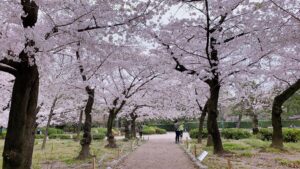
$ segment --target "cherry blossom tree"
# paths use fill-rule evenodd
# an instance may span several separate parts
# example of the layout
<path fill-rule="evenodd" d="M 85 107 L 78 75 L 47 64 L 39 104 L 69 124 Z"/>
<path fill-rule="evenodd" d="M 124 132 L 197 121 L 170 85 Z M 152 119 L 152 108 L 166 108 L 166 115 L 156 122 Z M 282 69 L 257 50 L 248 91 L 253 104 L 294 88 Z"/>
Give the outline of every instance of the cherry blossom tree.
<path fill-rule="evenodd" d="M 272 123 L 273 129 L 272 142 L 271 146 L 273 147 L 282 149 L 283 147 L 282 122 L 281 123 L 282 106 L 290 97 L 300 89 L 300 84 L 299 69 L 300 65 L 299 54 L 299 34 L 295 33 L 299 31 L 300 25 L 300 18 L 297 14 L 299 13 L 300 3 L 297 1 L 289 0 L 291 1 L 285 1 L 269 0 L 270 3 L 273 10 L 274 16 L 273 20 L 277 20 L 277 22 L 273 22 L 281 25 L 280 31 L 277 35 L 279 38 L 280 50 L 277 50 L 275 55 L 272 58 L 272 68 L 268 75 L 286 84 L 282 86 L 286 88 L 280 92 L 274 99 L 272 107 Z M 277 19 L 280 18 L 280 20 Z"/>
<path fill-rule="evenodd" d="M 214 145 L 214 153 L 223 153 L 223 147 L 217 123 L 219 97 L 221 86 L 225 86 L 230 77 L 237 77 L 239 73 L 249 72 L 251 68 L 257 65 L 262 59 L 266 57 L 272 52 L 272 48 L 261 47 L 259 35 L 268 29 L 258 18 L 263 17 L 264 13 L 260 7 L 260 3 L 247 1 L 183 1 L 178 5 L 184 13 L 188 13 L 188 17 L 173 17 L 169 23 L 164 28 L 158 32 L 154 33 L 154 36 L 161 45 L 168 51 L 168 55 L 173 59 L 176 64 L 175 70 L 192 75 L 206 83 L 210 88 L 210 92 L 209 101 L 207 105 L 208 119 L 207 127 L 209 132 L 212 136 Z"/>

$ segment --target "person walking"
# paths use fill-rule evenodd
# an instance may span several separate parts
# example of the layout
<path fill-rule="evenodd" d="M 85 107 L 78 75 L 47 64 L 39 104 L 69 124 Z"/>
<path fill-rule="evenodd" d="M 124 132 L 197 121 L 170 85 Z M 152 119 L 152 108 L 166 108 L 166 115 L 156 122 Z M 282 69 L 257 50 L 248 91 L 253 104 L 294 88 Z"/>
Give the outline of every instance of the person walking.
<path fill-rule="evenodd" d="M 3 133 L 3 126 L 0 126 L 0 137 Z"/>
<path fill-rule="evenodd" d="M 138 131 L 140 139 L 142 138 L 144 125 L 141 123 L 139 123 L 138 126 Z"/>
<path fill-rule="evenodd" d="M 179 127 L 178 131 L 179 129 L 180 135 L 181 141 L 183 137 L 184 125 L 183 123 L 180 123 Z"/>
<path fill-rule="evenodd" d="M 179 142 L 180 133 L 179 129 L 180 123 L 176 120 L 175 119 L 174 127 L 176 136 L 175 137 L 175 143 L 178 144 Z"/>

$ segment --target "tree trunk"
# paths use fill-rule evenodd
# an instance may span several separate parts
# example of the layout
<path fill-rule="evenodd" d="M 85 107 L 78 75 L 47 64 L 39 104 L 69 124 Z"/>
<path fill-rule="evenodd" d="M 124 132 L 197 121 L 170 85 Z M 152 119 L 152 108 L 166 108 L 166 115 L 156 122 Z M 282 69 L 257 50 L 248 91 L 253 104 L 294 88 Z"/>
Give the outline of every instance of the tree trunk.
<path fill-rule="evenodd" d="M 132 135 L 131 133 L 133 139 L 136 139 L 136 117 L 134 116 L 135 117 L 130 117 L 132 118 L 131 123 L 131 131 Z"/>
<path fill-rule="evenodd" d="M 207 141 L 207 142 L 206 146 L 209 147 L 213 146 L 213 144 L 212 135 L 208 134 Z"/>
<path fill-rule="evenodd" d="M 35 62 L 35 58 L 34 54 L 37 50 L 35 43 L 32 39 L 27 39 L 24 50 L 18 55 L 19 62 L 11 61 L 12 66 L 15 70 L 7 72 L 12 73 L 15 77 L 15 81 L 12 94 L 8 125 L 4 148 L 2 156 L 3 156 L 3 169 L 30 169 L 32 161 L 32 156 L 34 144 L 36 124 L 37 107 L 39 87 L 39 75 L 38 68 Z M 37 21 L 38 15 L 38 7 L 34 1 L 28 0 L 22 0 L 21 3 L 24 13 L 21 17 L 23 26 L 25 28 L 34 27 Z M 31 52 L 26 52 L 28 48 L 35 49 Z"/>
<path fill-rule="evenodd" d="M 199 123 L 198 134 L 198 143 L 202 143 L 202 137 L 204 122 L 207 112 L 207 105 L 208 101 L 207 101 L 202 111 L 202 113 L 199 119 Z"/>
<path fill-rule="evenodd" d="M 47 124 L 44 135 L 44 137 L 42 145 L 42 150 L 46 149 L 45 148 L 48 135 L 48 131 L 52 118 L 54 114 L 54 110 L 56 105 L 57 99 L 58 101 L 58 97 L 57 95 L 54 99 L 54 100 L 51 107 L 48 119 Z"/>
<path fill-rule="evenodd" d="M 252 116 L 252 127 L 253 135 L 254 135 L 258 134 L 259 130 L 258 122 L 258 118 L 256 114 L 254 113 Z"/>
<path fill-rule="evenodd" d="M 82 160 L 87 158 L 91 157 L 90 150 L 90 146 L 92 139 L 91 135 L 92 117 L 91 115 L 92 109 L 94 102 L 94 95 L 95 91 L 88 86 L 86 87 L 86 91 L 88 95 L 88 100 L 85 109 L 85 121 L 83 129 L 84 132 L 82 140 L 81 139 L 80 143 L 82 147 L 81 151 L 79 154 L 78 159 Z"/>
<path fill-rule="evenodd" d="M 108 144 L 104 147 L 111 148 L 117 148 L 117 145 L 115 140 L 114 137 L 112 130 L 113 128 L 113 124 L 116 116 L 115 113 L 115 108 L 114 108 L 109 111 L 109 115 L 107 125 L 107 138 Z"/>
<path fill-rule="evenodd" d="M 81 108 L 80 112 L 79 121 L 78 122 L 77 129 L 77 133 L 76 140 L 78 140 L 79 142 L 80 138 L 80 134 L 82 127 L 82 121 L 83 115 L 83 111 Z"/>
<path fill-rule="evenodd" d="M 236 128 L 240 128 L 242 118 L 242 114 L 240 114 L 238 115 L 238 119 L 237 123 Z"/>
<path fill-rule="evenodd" d="M 272 108 L 272 124 L 273 128 L 272 143 L 271 145 L 272 147 L 282 149 L 283 147 L 283 139 L 282 128 L 281 115 L 283 111 L 282 110 L 282 106 L 286 100 L 287 100 L 296 92 L 300 89 L 300 79 L 298 79 L 295 83 L 291 85 L 284 91 L 280 94 L 275 97 Z"/>
<path fill-rule="evenodd" d="M 130 140 L 131 139 L 131 135 L 129 127 L 130 123 L 126 118 L 124 118 L 124 122 L 125 132 L 124 130 L 125 134 L 125 139 Z"/>
<path fill-rule="evenodd" d="M 209 85 L 210 85 L 210 98 L 208 102 L 208 115 L 207 126 L 208 132 L 212 137 L 213 144 L 214 148 L 214 153 L 217 154 L 222 154 L 224 151 L 220 134 L 218 127 L 217 119 L 218 115 L 218 102 L 219 96 L 220 86 L 217 79 L 212 79 Z"/>
<path fill-rule="evenodd" d="M 7 131 L 4 148 L 3 157 L 3 169 L 30 169 L 32 160 L 32 156 L 34 144 L 34 140 L 36 124 L 36 118 L 37 110 L 36 112 L 38 98 L 39 84 L 39 76 L 38 69 L 36 65 L 30 67 L 28 64 L 21 62 L 18 68 L 13 89 L 11 107 L 9 115 L 9 119 Z"/>

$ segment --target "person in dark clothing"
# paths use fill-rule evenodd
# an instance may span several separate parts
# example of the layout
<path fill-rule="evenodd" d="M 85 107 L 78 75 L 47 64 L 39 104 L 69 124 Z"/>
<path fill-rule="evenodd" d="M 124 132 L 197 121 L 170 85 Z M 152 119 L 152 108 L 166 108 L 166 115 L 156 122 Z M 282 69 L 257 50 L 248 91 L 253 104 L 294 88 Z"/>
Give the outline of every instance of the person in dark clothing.
<path fill-rule="evenodd" d="M 138 126 L 138 131 L 140 139 L 142 138 L 144 125 L 141 123 L 139 123 Z"/>
<path fill-rule="evenodd" d="M 175 119 L 174 127 L 176 136 L 175 139 L 175 143 L 178 144 L 179 142 L 180 133 L 179 129 L 180 123 L 176 120 Z"/>
<path fill-rule="evenodd" d="M 0 126 L 0 135 L 4 134 L 3 133 L 3 126 Z"/>

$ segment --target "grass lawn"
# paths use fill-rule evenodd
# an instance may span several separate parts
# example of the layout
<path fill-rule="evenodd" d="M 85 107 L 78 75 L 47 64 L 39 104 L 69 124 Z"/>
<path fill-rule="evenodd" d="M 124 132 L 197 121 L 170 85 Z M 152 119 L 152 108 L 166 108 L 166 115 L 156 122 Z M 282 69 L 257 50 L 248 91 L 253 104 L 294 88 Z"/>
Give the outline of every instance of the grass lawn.
<path fill-rule="evenodd" d="M 35 145 L 33 157 L 33 162 L 32 169 L 52 168 L 65 167 L 72 168 L 72 166 L 84 165 L 80 168 L 91 168 L 92 163 L 93 159 L 89 159 L 84 161 L 79 161 L 75 159 L 79 153 L 81 147 L 79 143 L 72 140 L 60 140 L 58 139 L 48 140 L 45 151 L 41 150 L 42 139 L 38 139 L 35 141 Z M 126 142 L 122 141 L 116 141 L 120 148 L 116 149 L 112 149 L 104 148 L 107 142 L 104 140 L 98 141 L 100 140 L 96 140 L 92 142 L 91 149 L 91 153 L 96 156 L 96 163 L 102 159 L 103 159 L 104 167 L 107 163 L 116 159 L 120 156 L 130 151 L 131 151 L 131 141 Z M 0 151 L 2 155 L 3 150 L 4 140 L 0 140 Z M 1 154 L 0 161 L 0 168 L 2 168 L 2 163 L 3 159 Z"/>
<path fill-rule="evenodd" d="M 209 167 L 209 169 L 228 169 L 230 164 L 231 168 L 246 169 L 254 169 L 252 168 L 261 169 L 285 169 L 300 168 L 300 143 L 284 143 L 285 148 L 284 152 L 270 147 L 271 142 L 264 141 L 254 138 L 249 139 L 233 140 L 223 139 L 223 147 L 228 153 L 222 156 L 213 155 L 213 147 L 206 147 L 206 140 L 201 144 L 196 144 L 196 142 L 196 140 L 192 140 L 190 144 L 190 150 L 193 154 L 195 152 L 195 144 L 197 148 L 197 156 L 204 150 L 208 151 L 209 154 L 202 163 Z"/>

